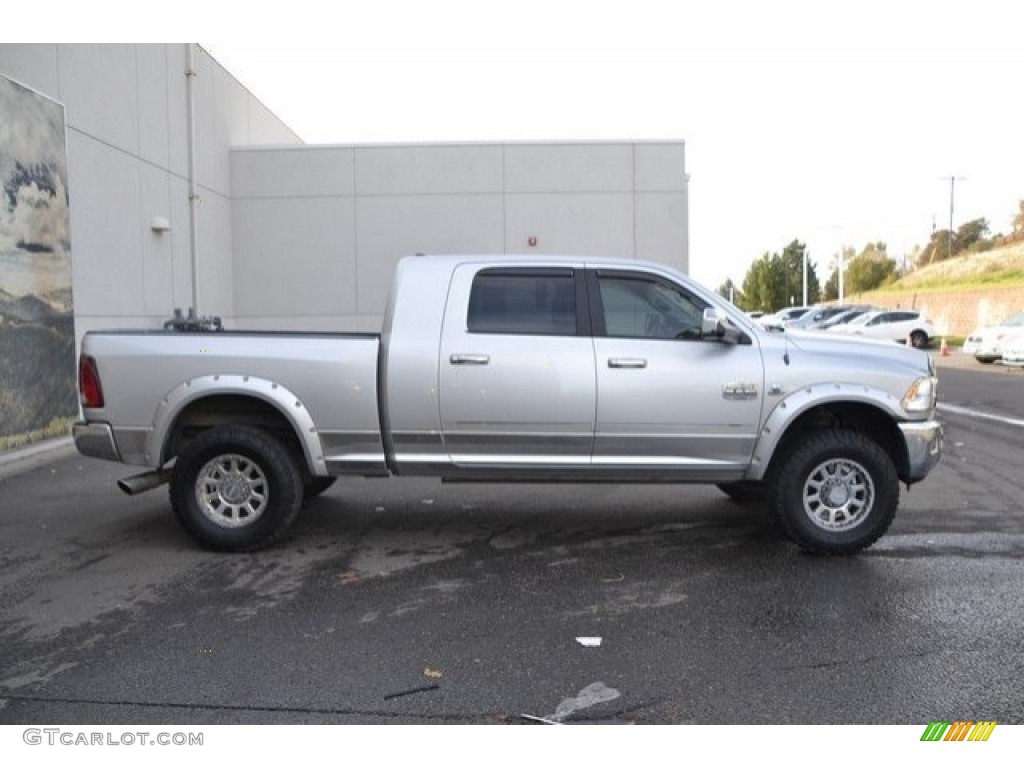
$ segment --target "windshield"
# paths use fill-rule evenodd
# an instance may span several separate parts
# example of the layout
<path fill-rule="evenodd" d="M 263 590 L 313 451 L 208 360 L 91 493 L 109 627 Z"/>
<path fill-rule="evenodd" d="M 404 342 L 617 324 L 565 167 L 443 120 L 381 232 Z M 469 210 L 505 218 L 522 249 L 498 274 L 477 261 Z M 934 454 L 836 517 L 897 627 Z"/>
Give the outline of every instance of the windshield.
<path fill-rule="evenodd" d="M 1016 313 L 1003 322 L 1002 326 L 1024 326 L 1024 311 Z"/>

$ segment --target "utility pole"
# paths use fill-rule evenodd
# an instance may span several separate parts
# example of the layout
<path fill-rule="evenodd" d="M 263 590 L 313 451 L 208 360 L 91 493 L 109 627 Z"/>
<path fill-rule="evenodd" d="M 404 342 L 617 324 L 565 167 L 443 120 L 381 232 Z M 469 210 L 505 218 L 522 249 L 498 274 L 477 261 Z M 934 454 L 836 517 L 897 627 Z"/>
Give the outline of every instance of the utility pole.
<path fill-rule="evenodd" d="M 959 180 L 963 181 L 966 177 L 959 177 L 952 175 L 948 177 L 950 182 L 949 224 L 949 232 L 947 254 L 947 259 L 952 259 L 952 248 L 954 232 L 953 226 L 954 216 L 955 181 Z"/>
<path fill-rule="evenodd" d="M 803 278 L 802 283 L 803 291 L 802 306 L 808 306 L 808 261 L 809 255 L 807 249 L 803 248 Z"/>

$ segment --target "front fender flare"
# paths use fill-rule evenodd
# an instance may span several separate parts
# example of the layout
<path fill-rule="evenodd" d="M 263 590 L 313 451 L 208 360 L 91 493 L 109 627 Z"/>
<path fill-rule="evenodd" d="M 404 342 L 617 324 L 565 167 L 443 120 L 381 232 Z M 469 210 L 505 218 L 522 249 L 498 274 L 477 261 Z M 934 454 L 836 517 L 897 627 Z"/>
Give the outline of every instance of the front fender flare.
<path fill-rule="evenodd" d="M 902 412 L 900 399 L 885 390 L 864 384 L 824 382 L 796 389 L 776 404 L 767 417 L 755 445 L 750 468 L 746 476 L 748 480 L 763 480 L 779 443 L 791 425 L 811 409 L 828 404 L 851 403 L 872 406 L 887 415 L 896 423 L 907 420 Z"/>

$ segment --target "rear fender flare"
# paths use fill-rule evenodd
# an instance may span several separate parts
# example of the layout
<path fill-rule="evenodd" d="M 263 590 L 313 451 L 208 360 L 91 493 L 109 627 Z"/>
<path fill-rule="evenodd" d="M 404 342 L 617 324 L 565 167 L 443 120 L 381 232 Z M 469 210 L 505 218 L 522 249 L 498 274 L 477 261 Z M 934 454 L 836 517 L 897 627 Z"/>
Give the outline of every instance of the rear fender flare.
<path fill-rule="evenodd" d="M 184 381 L 168 392 L 162 399 L 155 412 L 151 431 L 145 447 L 147 464 L 161 466 L 166 460 L 165 452 L 171 429 L 182 412 L 190 405 L 204 398 L 217 395 L 230 395 L 254 398 L 264 401 L 280 413 L 290 425 L 303 450 L 308 467 L 313 475 L 327 475 L 327 470 L 320 438 L 312 416 L 303 403 L 294 393 L 278 383 L 254 376 L 217 374 L 198 377 Z"/>

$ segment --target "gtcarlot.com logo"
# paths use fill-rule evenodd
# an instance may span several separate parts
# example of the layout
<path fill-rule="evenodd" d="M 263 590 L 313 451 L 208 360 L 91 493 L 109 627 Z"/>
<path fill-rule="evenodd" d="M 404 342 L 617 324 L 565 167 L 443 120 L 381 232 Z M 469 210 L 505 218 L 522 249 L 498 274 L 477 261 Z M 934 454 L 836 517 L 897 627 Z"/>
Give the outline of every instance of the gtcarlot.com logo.
<path fill-rule="evenodd" d="M 33 746 L 39 745 L 90 746 L 203 746 L 203 733 L 163 732 L 155 733 L 139 731 L 111 732 L 90 732 L 67 730 L 56 728 L 28 728 L 22 734 L 24 743 Z"/>
<path fill-rule="evenodd" d="M 992 733 L 996 725 L 996 721 L 932 721 L 927 726 L 920 740 L 925 741 L 987 741 Z"/>

